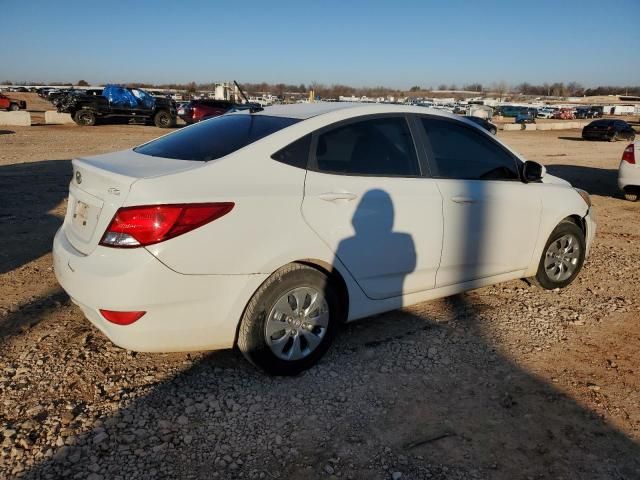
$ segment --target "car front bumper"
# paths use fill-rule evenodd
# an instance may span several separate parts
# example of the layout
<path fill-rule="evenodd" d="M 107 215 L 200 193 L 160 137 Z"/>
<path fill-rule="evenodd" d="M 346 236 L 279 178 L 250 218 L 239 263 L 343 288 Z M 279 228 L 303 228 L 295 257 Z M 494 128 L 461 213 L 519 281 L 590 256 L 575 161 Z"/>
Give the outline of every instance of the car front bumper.
<path fill-rule="evenodd" d="M 53 249 L 54 269 L 57 280 L 90 321 L 116 345 L 136 351 L 160 352 L 208 350 L 233 347 L 236 329 L 245 306 L 254 292 L 268 275 L 183 275 L 168 268 L 144 248 L 128 249 L 116 249 L 98 246 L 91 255 L 84 255 L 71 246 L 62 228 L 55 235 Z M 146 311 L 145 315 L 133 324 L 123 326 L 109 322 L 100 314 L 99 309 L 118 311 Z"/>

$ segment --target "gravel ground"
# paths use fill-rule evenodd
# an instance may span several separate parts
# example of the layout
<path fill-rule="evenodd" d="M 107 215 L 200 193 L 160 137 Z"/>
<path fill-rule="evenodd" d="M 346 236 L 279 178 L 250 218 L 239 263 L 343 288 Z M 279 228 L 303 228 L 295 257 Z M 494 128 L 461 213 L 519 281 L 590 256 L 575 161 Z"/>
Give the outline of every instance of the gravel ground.
<path fill-rule="evenodd" d="M 526 155 L 592 193 L 600 230 L 590 258 L 576 283 L 561 292 L 545 292 L 519 280 L 416 306 L 345 326 L 327 355 L 317 367 L 295 378 L 269 378 L 254 370 L 235 350 L 192 354 L 141 354 L 117 348 L 87 322 L 56 284 L 51 267 L 50 242 L 63 217 L 71 157 L 126 148 L 166 132 L 150 126 L 105 126 L 83 129 L 72 125 L 0 129 L 0 380 L 0 478 L 129 479 L 184 478 L 347 479 L 640 479 L 640 332 L 637 291 L 640 280 L 638 205 L 623 201 L 616 189 L 616 170 L 624 144 L 581 142 L 578 132 L 501 132 L 500 137 Z"/>

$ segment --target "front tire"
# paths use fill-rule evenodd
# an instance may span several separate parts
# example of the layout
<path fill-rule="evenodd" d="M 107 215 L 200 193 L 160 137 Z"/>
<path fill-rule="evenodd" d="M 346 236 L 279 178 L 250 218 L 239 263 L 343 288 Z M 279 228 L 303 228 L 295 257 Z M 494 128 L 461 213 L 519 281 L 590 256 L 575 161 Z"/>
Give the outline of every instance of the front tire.
<path fill-rule="evenodd" d="M 91 111 L 82 109 L 75 112 L 73 119 L 77 125 L 82 126 L 94 126 L 96 122 L 95 114 Z"/>
<path fill-rule="evenodd" d="M 271 375 L 295 375 L 311 367 L 322 357 L 329 347 L 341 315 L 341 307 L 336 289 L 325 274 L 306 265 L 292 264 L 279 269 L 261 285 L 248 304 L 240 324 L 237 343 L 240 350 L 251 363 Z"/>
<path fill-rule="evenodd" d="M 552 232 L 543 250 L 536 275 L 533 280 L 541 287 L 548 290 L 567 287 L 576 278 L 583 265 L 586 252 L 586 246 L 584 233 L 576 224 L 568 220 L 563 220 Z"/>
<path fill-rule="evenodd" d="M 9 108 L 10 111 L 19 111 L 20 108 L 18 104 L 12 103 Z"/>

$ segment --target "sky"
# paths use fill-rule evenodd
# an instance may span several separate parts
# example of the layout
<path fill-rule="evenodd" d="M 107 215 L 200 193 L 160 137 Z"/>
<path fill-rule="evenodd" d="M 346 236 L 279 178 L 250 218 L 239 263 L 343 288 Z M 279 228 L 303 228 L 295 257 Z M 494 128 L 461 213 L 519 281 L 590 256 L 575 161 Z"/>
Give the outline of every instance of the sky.
<path fill-rule="evenodd" d="M 508 84 L 576 81 L 587 87 L 601 85 L 640 85 L 640 0 L 555 0 L 411 1 L 403 0 L 229 1 L 41 0 L 0 0 L 0 80 L 45 82 L 86 80 L 94 84 L 126 82 L 173 83 L 226 81 L 284 83 L 340 83 L 358 87 L 381 85 L 399 89 L 479 82 L 485 85 L 502 81 Z"/>

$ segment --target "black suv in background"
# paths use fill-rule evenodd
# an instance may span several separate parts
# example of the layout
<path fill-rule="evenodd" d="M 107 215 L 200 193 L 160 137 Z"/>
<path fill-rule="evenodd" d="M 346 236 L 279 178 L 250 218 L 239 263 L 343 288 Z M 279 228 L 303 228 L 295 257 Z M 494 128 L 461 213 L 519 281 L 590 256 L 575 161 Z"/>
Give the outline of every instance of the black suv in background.
<path fill-rule="evenodd" d="M 575 118 L 578 119 L 601 118 L 603 116 L 601 107 L 600 109 L 590 107 L 577 107 L 575 114 Z"/>

